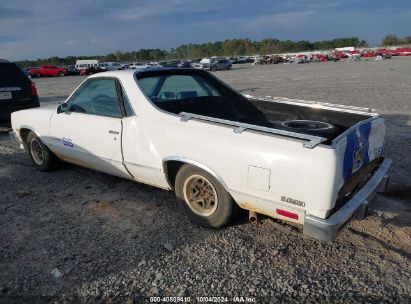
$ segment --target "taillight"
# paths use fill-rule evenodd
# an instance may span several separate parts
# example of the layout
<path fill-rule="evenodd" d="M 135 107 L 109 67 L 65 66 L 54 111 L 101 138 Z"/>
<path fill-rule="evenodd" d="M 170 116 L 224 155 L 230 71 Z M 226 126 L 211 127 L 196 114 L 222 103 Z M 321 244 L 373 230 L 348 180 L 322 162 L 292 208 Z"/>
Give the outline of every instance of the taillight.
<path fill-rule="evenodd" d="M 296 220 L 298 220 L 298 214 L 284 210 L 280 209 L 276 209 L 276 213 L 282 216 L 290 218 Z"/>
<path fill-rule="evenodd" d="M 32 96 L 36 96 L 37 94 L 37 90 L 34 82 L 32 80 L 31 82 L 31 94 Z"/>

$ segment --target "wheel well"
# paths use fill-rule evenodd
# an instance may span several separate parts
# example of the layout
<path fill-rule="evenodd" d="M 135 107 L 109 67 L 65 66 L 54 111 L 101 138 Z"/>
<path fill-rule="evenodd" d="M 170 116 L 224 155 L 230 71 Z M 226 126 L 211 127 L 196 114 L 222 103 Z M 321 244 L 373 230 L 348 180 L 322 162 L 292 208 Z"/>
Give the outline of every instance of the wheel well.
<path fill-rule="evenodd" d="M 180 161 L 165 161 L 163 167 L 164 165 L 164 171 L 168 182 L 170 186 L 170 187 L 174 189 L 175 185 L 175 182 L 177 174 L 181 167 L 187 163 Z"/>
<path fill-rule="evenodd" d="M 28 134 L 32 131 L 30 129 L 24 128 L 22 129 L 20 129 L 20 136 L 22 140 L 23 146 L 26 147 L 27 143 L 27 138 Z"/>
<path fill-rule="evenodd" d="M 178 172 L 182 166 L 187 164 L 191 166 L 196 167 L 205 171 L 212 175 L 225 189 L 228 193 L 228 189 L 226 185 L 219 175 L 217 174 L 212 170 L 206 166 L 198 162 L 186 159 L 183 159 L 179 160 L 167 160 L 163 162 L 163 169 L 168 182 L 171 188 L 174 189 L 175 187 L 176 177 Z"/>

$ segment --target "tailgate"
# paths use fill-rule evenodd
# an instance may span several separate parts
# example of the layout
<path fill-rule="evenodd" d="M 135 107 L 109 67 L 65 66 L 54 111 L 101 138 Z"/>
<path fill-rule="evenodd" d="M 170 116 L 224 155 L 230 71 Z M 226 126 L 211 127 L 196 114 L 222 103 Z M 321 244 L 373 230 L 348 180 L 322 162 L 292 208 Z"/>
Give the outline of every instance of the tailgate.
<path fill-rule="evenodd" d="M 381 157 L 382 153 L 385 134 L 385 126 L 384 121 L 380 116 L 376 116 L 357 123 L 339 136 L 332 142 L 337 152 L 337 159 L 338 175 L 336 181 L 336 191 L 335 196 L 337 201 L 338 194 L 341 196 L 340 190 L 354 174 L 362 169 L 370 166 L 374 161 Z M 358 185 L 361 185 L 369 176 L 365 174 L 362 180 L 358 179 Z M 353 193 L 345 193 L 344 195 L 349 195 Z M 357 187 L 350 187 L 354 190 Z"/>

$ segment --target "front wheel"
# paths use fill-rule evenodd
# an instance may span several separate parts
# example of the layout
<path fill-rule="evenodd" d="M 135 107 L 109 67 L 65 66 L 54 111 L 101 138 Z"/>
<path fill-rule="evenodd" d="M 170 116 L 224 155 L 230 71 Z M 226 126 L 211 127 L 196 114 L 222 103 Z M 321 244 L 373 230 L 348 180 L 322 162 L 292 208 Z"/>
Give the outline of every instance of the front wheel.
<path fill-rule="evenodd" d="M 227 224 L 236 214 L 238 207 L 230 195 L 214 176 L 203 170 L 187 164 L 182 166 L 177 174 L 175 188 L 176 196 L 180 201 L 184 211 L 194 223 L 205 227 L 218 228 Z"/>
<path fill-rule="evenodd" d="M 46 145 L 44 145 L 40 138 L 35 135 L 37 134 L 30 132 L 27 137 L 27 147 L 31 158 L 37 170 L 42 171 L 50 171 L 56 167 L 58 160 L 56 156 L 50 151 Z"/>

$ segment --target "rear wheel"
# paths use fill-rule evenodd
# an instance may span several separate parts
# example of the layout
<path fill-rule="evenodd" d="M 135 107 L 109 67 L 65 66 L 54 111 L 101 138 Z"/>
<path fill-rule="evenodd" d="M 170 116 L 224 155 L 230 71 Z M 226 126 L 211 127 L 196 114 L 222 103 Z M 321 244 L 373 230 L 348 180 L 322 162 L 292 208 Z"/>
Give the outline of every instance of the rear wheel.
<path fill-rule="evenodd" d="M 64 72 L 59 72 L 58 75 L 59 76 L 61 77 L 64 76 Z"/>
<path fill-rule="evenodd" d="M 30 132 L 27 137 L 27 145 L 30 156 L 36 168 L 41 171 L 49 171 L 55 168 L 58 162 L 57 157 L 50 151 L 46 145 L 44 145 L 40 138 L 35 135 L 37 134 Z"/>
<path fill-rule="evenodd" d="M 216 66 L 212 66 L 211 70 L 213 71 L 217 71 L 217 67 Z"/>
<path fill-rule="evenodd" d="M 219 182 L 212 175 L 205 171 L 196 167 L 189 165 L 183 165 L 177 174 L 175 188 L 176 196 L 180 201 L 184 211 L 194 223 L 207 227 L 218 228 L 227 224 L 236 214 L 238 207 L 229 194 Z"/>

